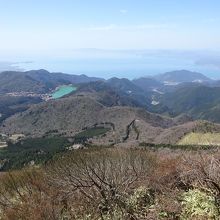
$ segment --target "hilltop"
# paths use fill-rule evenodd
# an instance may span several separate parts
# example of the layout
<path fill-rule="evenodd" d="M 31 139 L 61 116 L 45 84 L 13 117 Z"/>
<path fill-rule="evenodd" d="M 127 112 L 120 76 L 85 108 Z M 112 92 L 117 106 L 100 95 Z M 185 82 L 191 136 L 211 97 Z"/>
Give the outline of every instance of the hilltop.
<path fill-rule="evenodd" d="M 200 73 L 196 72 L 194 72 L 186 70 L 179 70 L 177 71 L 173 71 L 157 75 L 153 77 L 155 79 L 159 81 L 167 84 L 172 83 L 177 83 L 194 82 L 199 82 L 199 83 L 211 81 L 211 79 Z"/>

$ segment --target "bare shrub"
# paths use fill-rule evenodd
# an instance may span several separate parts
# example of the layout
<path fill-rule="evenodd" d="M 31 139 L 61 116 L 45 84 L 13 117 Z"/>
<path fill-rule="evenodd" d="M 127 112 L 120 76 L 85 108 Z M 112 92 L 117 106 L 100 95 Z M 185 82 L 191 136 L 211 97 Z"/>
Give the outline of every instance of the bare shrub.
<path fill-rule="evenodd" d="M 184 158 L 185 165 L 182 170 L 182 174 L 181 177 L 183 182 L 189 183 L 194 187 L 206 188 L 209 189 L 214 192 L 217 198 L 220 199 L 220 156 L 218 152 L 216 153 L 209 154 L 205 152 L 201 152 L 203 153 L 198 153 Z"/>
<path fill-rule="evenodd" d="M 1 180 L 0 191 L 0 213 L 1 219 L 10 220 L 14 220 L 18 219 L 27 220 L 31 219 L 36 220 L 44 219 L 47 220 L 54 220 L 59 219 L 62 208 L 60 204 L 56 202 L 56 196 L 55 191 L 46 184 L 43 173 L 39 170 L 32 169 L 30 170 L 16 171 L 5 174 Z"/>
<path fill-rule="evenodd" d="M 69 197 L 73 201 L 78 201 L 78 207 L 82 207 L 91 213 L 99 213 L 101 217 L 105 216 L 107 214 L 111 215 L 116 208 L 126 215 L 131 219 L 134 219 L 134 210 L 127 204 L 127 200 L 134 190 L 136 188 L 143 185 L 148 185 L 149 179 L 154 167 L 155 159 L 149 151 L 143 150 L 121 149 L 100 149 L 96 150 L 78 151 L 64 157 L 57 161 L 48 168 L 47 172 L 50 180 L 50 184 L 60 189 L 62 200 L 68 200 Z"/>
<path fill-rule="evenodd" d="M 154 169 L 153 175 L 151 177 L 150 182 L 150 186 L 154 187 L 155 191 L 157 192 L 156 196 L 157 200 L 155 207 L 155 215 L 153 219 L 161 218 L 168 219 L 176 219 L 180 216 L 181 210 L 181 206 L 179 202 L 179 198 L 185 187 L 180 178 L 180 172 L 179 166 L 181 162 L 181 158 L 182 154 L 181 153 L 175 154 L 169 151 L 165 153 L 163 151 L 157 153 L 157 163 Z"/>
<path fill-rule="evenodd" d="M 158 219 L 162 218 L 167 219 L 179 219 L 187 214 L 189 209 L 194 207 L 194 198 L 204 198 L 205 202 L 207 197 L 199 197 L 200 194 L 188 193 L 197 190 L 202 193 L 213 196 L 212 204 L 219 210 L 220 162 L 219 151 L 192 151 L 157 150 L 112 148 L 89 148 L 91 149 L 78 150 L 60 155 L 44 167 L 11 172 L 2 175 L 0 179 L 0 219 L 7 220 L 28 219 L 39 220 L 58 220 L 62 219 L 69 220 L 75 219 L 80 220 L 88 220 L 92 219 L 103 220 L 137 220 Z M 191 198 L 190 202 L 186 203 L 187 198 Z M 204 202 L 205 208 L 209 205 Z M 200 204 L 199 199 L 196 204 Z"/>

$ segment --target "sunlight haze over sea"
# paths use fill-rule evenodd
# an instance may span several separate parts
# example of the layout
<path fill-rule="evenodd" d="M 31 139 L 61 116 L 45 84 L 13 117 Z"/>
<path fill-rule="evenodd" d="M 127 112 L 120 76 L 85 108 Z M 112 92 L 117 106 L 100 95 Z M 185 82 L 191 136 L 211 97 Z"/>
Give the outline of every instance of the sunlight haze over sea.
<path fill-rule="evenodd" d="M 89 76 L 93 76 L 105 78 L 116 77 L 123 78 L 123 77 L 131 79 L 143 76 L 153 75 L 163 73 L 169 71 L 186 69 L 187 70 L 200 72 L 211 78 L 220 79 L 220 52 L 208 51 L 194 51 L 172 50 L 114 50 L 92 49 L 77 49 L 65 54 L 61 52 L 53 55 L 45 54 L 41 56 L 33 57 L 27 62 L 28 57 L 22 60 L 15 56 L 16 63 L 7 65 L 16 68 L 20 68 L 24 70 L 39 69 L 45 69 L 52 72 L 62 72 L 72 74 L 85 74 Z"/>

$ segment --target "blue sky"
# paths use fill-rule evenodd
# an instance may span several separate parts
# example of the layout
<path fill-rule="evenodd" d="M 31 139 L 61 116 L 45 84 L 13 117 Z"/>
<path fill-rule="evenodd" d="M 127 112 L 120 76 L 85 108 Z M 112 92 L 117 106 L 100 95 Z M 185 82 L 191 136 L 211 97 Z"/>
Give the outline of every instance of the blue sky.
<path fill-rule="evenodd" d="M 214 51 L 213 54 L 220 50 L 220 1 L 218 0 L 102 0 L 6 0 L 0 0 L 0 61 L 25 61 L 29 60 L 34 61 L 41 58 L 66 59 L 76 58 L 77 53 L 73 53 L 76 49 L 83 48 L 96 48 L 106 50 L 141 50 L 145 49 L 158 50 L 178 50 L 201 51 Z M 86 57 L 90 55 L 85 49 L 82 56 Z M 218 62 L 219 56 L 216 57 L 214 63 Z M 213 56 L 208 59 L 213 61 Z"/>
<path fill-rule="evenodd" d="M 157 49 L 220 49 L 220 29 L 218 28 L 220 23 L 220 1 L 216 0 L 183 0 L 185 1 L 174 0 L 71 0 L 8 0 L 10 1 L 0 0 L 0 25 L 1 29 L 0 44 L 0 49 L 21 49 L 25 50 L 83 48 L 101 48 L 116 49 L 121 48 L 128 49 L 132 48 Z"/>

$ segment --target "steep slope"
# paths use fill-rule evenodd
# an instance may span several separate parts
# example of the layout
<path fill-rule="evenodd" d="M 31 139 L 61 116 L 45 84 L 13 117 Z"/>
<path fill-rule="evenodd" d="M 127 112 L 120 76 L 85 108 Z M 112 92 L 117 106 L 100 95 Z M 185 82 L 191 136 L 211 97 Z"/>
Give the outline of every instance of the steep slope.
<path fill-rule="evenodd" d="M 70 96 L 74 96 L 89 97 L 97 101 L 107 107 L 120 106 L 140 107 L 144 107 L 145 105 L 139 102 L 131 97 L 127 94 L 124 94 L 120 93 L 120 94 L 104 83 L 100 82 L 94 82 L 96 83 L 92 83 L 81 86 L 79 86 L 77 91 L 72 94 L 68 95 Z"/>
<path fill-rule="evenodd" d="M 84 75 L 72 75 L 60 73 L 51 73 L 45 70 L 31 70 L 33 71 L 22 72 L 8 71 L 0 73 L 0 79 L 1 77 L 0 86 L 0 93 L 21 92 L 45 93 L 52 89 L 53 89 L 60 85 L 74 83 L 74 84 L 94 81 L 101 80 L 103 80 L 98 78 L 88 77 Z"/>
<path fill-rule="evenodd" d="M 107 81 L 102 81 L 104 82 L 98 81 L 80 85 L 77 90 L 73 95 L 84 95 L 86 96 L 95 98 L 96 100 L 100 102 L 104 105 L 109 107 L 112 106 L 123 106 L 140 107 L 147 108 L 151 106 L 151 99 L 152 93 L 150 92 L 146 93 L 140 88 L 134 85 L 131 81 L 123 79 L 119 79 L 115 78 Z"/>
<path fill-rule="evenodd" d="M 42 101 L 41 98 L 37 97 L 25 97 L 19 96 L 21 97 L 15 97 L 4 95 L 0 95 L 0 123 L 8 117 L 18 112 L 21 112 L 27 110 L 32 104 L 36 104 L 41 102 Z"/>
<path fill-rule="evenodd" d="M 169 109 L 172 109 L 176 116 L 177 115 L 183 113 L 185 113 L 191 116 L 195 119 L 202 119 L 209 120 L 215 122 L 220 122 L 220 87 L 193 86 L 186 86 L 179 89 L 172 93 L 168 93 L 161 97 L 161 101 L 164 105 L 168 106 Z"/>

